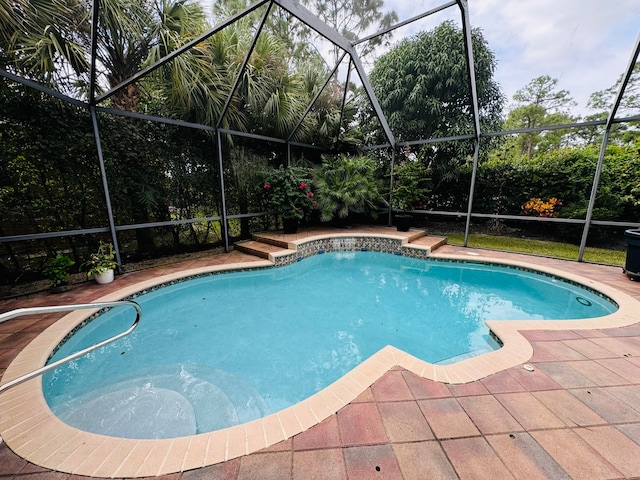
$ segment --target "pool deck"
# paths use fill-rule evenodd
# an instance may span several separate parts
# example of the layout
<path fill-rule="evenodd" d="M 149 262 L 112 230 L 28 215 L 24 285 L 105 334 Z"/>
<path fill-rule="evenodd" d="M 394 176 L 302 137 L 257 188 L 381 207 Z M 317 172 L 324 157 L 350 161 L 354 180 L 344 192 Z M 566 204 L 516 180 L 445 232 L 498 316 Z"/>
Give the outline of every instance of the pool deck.
<path fill-rule="evenodd" d="M 623 275 L 620 268 L 445 245 L 430 253 L 434 257 L 497 260 L 576 275 L 623 295 L 626 318 L 614 320 L 628 326 L 612 326 L 610 317 L 603 317 L 599 326 L 589 322 L 566 328 L 560 324 L 544 329 L 522 324 L 520 333 L 508 331 L 499 334 L 516 353 L 505 360 L 506 369 L 500 368 L 501 360 L 488 367 L 491 373 L 478 372 L 482 364 L 463 369 L 425 370 L 423 366 L 393 350 L 389 364 L 381 366 L 372 384 L 325 416 L 322 421 L 290 437 L 286 433 L 287 425 L 281 422 L 280 429 L 286 439 L 254 453 L 231 458 L 228 437 L 221 461 L 198 469 L 184 458 L 140 441 L 149 448 L 134 448 L 127 457 L 142 455 L 140 472 L 152 475 L 178 460 L 183 471 L 161 475 L 168 479 L 419 479 L 451 478 L 473 479 L 542 478 L 607 479 L 640 477 L 640 322 L 640 285 Z M 110 285 L 81 284 L 63 295 L 40 294 L 0 302 L 0 313 L 22 307 L 89 302 L 189 271 L 202 271 L 212 268 L 230 268 L 267 261 L 236 250 L 229 253 L 203 257 L 121 275 Z M 0 371 L 2 375 L 23 350 L 47 328 L 63 323 L 63 313 L 36 317 L 23 317 L 0 324 Z M 62 470 L 107 477 L 125 478 L 120 464 L 109 465 L 110 455 L 92 459 L 76 453 L 83 450 L 78 444 L 75 449 L 46 452 L 36 448 L 34 459 L 44 459 L 64 455 Z M 83 477 L 43 468 L 16 455 L 4 442 L 0 446 L 0 478 L 78 479 Z M 351 230 L 348 234 L 399 235 L 391 229 L 371 228 Z M 324 233 L 315 231 L 280 237 L 293 244 Z M 0 396 L 0 422 L 6 422 L 7 412 L 5 398 L 13 395 L 11 390 Z M 254 440 L 247 427 L 244 440 L 247 445 Z M 57 438 L 58 445 L 74 445 L 66 438 Z M 469 381 L 466 377 L 468 369 L 480 379 Z M 196 449 L 196 436 L 185 447 Z M 94 461 L 94 465 L 80 470 L 78 466 Z M 533 371 L 524 370 L 523 364 L 532 365 Z M 428 242 L 429 236 L 415 242 Z"/>

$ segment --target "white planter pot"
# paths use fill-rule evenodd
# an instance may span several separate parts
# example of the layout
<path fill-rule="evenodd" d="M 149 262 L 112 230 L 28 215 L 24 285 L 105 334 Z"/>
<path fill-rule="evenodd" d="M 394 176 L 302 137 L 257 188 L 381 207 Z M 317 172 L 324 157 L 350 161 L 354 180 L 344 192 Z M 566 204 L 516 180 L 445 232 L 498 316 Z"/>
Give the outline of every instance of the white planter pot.
<path fill-rule="evenodd" d="M 101 274 L 97 274 L 94 276 L 95 278 L 96 283 L 101 284 L 105 284 L 113 282 L 114 278 L 114 270 L 112 269 L 106 272 Z"/>

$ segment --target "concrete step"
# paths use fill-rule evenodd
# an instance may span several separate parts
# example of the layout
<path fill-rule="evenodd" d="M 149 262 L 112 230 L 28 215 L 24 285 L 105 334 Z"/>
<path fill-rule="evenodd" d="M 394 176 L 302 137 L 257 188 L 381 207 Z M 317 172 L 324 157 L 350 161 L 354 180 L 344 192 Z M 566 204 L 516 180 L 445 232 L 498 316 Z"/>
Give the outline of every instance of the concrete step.
<path fill-rule="evenodd" d="M 410 247 L 425 249 L 425 248 L 432 252 L 442 246 L 447 244 L 447 237 L 423 236 L 411 241 L 407 246 Z"/>
<path fill-rule="evenodd" d="M 405 236 L 408 242 L 410 243 L 414 243 L 424 237 L 425 237 L 426 234 L 424 230 L 412 228 L 408 230 L 410 231 L 404 232 L 395 232 L 399 235 Z"/>
<path fill-rule="evenodd" d="M 270 245 L 278 247 L 282 249 L 289 249 L 289 244 L 286 238 L 291 238 L 296 239 L 296 235 L 287 235 L 280 232 L 263 232 L 261 233 L 252 235 L 253 240 L 259 242 Z"/>
<path fill-rule="evenodd" d="M 236 243 L 235 248 L 240 251 L 266 259 L 271 260 L 271 254 L 277 252 L 281 252 L 289 249 L 279 246 L 273 245 L 259 241 L 249 240 Z"/>

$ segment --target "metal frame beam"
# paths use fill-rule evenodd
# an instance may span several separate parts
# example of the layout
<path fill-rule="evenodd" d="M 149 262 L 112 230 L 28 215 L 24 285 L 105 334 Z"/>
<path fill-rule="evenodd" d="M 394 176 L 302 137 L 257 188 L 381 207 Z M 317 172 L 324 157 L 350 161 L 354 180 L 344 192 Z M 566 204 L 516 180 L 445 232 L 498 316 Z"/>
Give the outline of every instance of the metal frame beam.
<path fill-rule="evenodd" d="M 471 31 L 468 6 L 467 0 L 457 0 L 461 12 L 465 51 L 467 56 L 467 68 L 469 84 L 471 96 L 471 108 L 473 116 L 475 137 L 474 142 L 473 164 L 471 182 L 468 203 L 468 213 L 465 228 L 464 247 L 468 246 L 468 242 L 473 204 L 479 152 L 481 131 L 480 129 L 478 100 L 475 76 L 475 66 L 474 62 Z"/>
<path fill-rule="evenodd" d="M 357 45 L 378 37 L 386 34 L 397 29 L 421 19 L 446 9 L 457 4 L 457 0 L 451 0 L 449 2 L 425 12 L 393 25 L 387 28 L 365 37 L 359 39 L 353 42 L 352 45 Z"/>
<path fill-rule="evenodd" d="M 220 128 L 225 115 L 231 103 L 235 91 L 240 83 L 249 60 L 252 54 L 272 7 L 273 2 L 270 2 L 262 17 L 261 21 L 257 29 L 238 72 L 228 96 L 222 109 L 220 115 L 216 124 L 216 128 Z"/>
<path fill-rule="evenodd" d="M 96 87 L 97 89 L 96 80 L 97 76 L 96 65 L 97 49 L 99 20 L 100 0 L 93 0 L 92 9 L 91 34 L 91 48 L 90 71 L 89 96 L 89 104 L 95 106 L 96 104 Z"/>
<path fill-rule="evenodd" d="M 627 86 L 632 74 L 640 52 L 640 35 L 639 35 L 624 76 L 617 93 L 613 104 L 608 116 L 594 176 L 588 207 L 585 219 L 585 223 L 581 240 L 578 261 L 582 261 L 583 259 L 593 214 L 605 154 L 611 128 L 616 114 Z"/>
<path fill-rule="evenodd" d="M 310 11 L 295 0 L 274 0 L 276 4 L 293 15 L 309 27 L 325 38 L 329 40 L 343 50 L 351 54 L 355 53 L 351 43 L 342 36 L 338 31 L 321 21 Z"/>
<path fill-rule="evenodd" d="M 395 147 L 395 139 L 383 113 L 380 105 L 376 97 L 372 87 L 369 81 L 363 66 L 359 58 L 357 55 L 350 57 L 355 67 L 366 93 L 380 123 L 385 133 L 385 135 L 390 144 Z"/>
<path fill-rule="evenodd" d="M 330 73 L 327 77 L 322 87 L 318 91 L 312 100 L 296 125 L 288 137 L 287 139 L 289 142 L 313 107 L 316 102 L 335 74 L 344 59 L 346 52 L 344 52 Z"/>
<path fill-rule="evenodd" d="M 418 140 L 401 142 L 397 143 L 399 147 L 404 145 L 409 146 L 419 145 L 434 144 L 455 141 L 472 140 L 476 138 L 476 134 L 469 134 L 465 135 L 460 135 L 447 137 L 443 137 L 431 139 Z"/>
<path fill-rule="evenodd" d="M 115 222 L 113 213 L 108 181 L 106 172 L 98 123 L 95 106 L 89 106 L 97 152 L 98 160 L 107 212 L 109 230 L 114 248 L 116 259 L 120 273 L 122 272 L 122 261 L 119 248 L 118 240 L 115 227 Z"/>
<path fill-rule="evenodd" d="M 102 113 L 109 114 L 142 120 L 189 128 L 197 129 L 212 132 L 217 130 L 213 127 L 181 120 L 155 116 L 140 113 L 117 109 L 100 107 L 96 106 L 96 111 Z"/>
<path fill-rule="evenodd" d="M 28 87 L 69 103 L 87 109 L 89 104 L 80 100 L 75 99 L 57 91 L 51 89 L 37 82 L 20 76 L 3 69 L 0 69 L 0 76 L 4 77 L 12 81 Z"/>
<path fill-rule="evenodd" d="M 223 238 L 225 252 L 229 253 L 229 234 L 227 222 L 228 222 L 226 203 L 224 172 L 222 145 L 222 135 L 220 129 L 216 133 L 217 153 L 219 168 L 219 175 L 218 179 L 222 205 L 221 220 L 221 231 Z"/>
<path fill-rule="evenodd" d="M 395 176 L 394 175 L 395 171 L 396 151 L 395 147 L 391 149 L 391 158 L 390 174 L 389 187 L 389 203 L 388 222 L 388 226 L 392 226 L 393 222 L 393 209 L 392 205 L 393 199 L 393 192 Z"/>

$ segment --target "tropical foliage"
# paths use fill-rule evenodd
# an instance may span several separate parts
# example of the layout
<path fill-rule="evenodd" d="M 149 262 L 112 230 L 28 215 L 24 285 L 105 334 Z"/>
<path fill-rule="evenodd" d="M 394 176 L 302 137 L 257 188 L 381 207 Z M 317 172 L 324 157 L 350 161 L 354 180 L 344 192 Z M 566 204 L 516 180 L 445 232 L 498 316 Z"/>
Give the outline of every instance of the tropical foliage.
<path fill-rule="evenodd" d="M 376 217 L 378 208 L 382 205 L 382 198 L 379 190 L 380 186 L 376 174 L 376 164 L 372 157 L 364 156 L 350 156 L 342 154 L 337 156 L 324 156 L 321 168 L 314 171 L 313 184 L 316 191 L 317 205 L 320 212 L 321 221 L 326 222 L 336 219 L 344 219 L 354 214 Z"/>
<path fill-rule="evenodd" d="M 400 42 L 377 61 L 370 75 L 371 82 L 391 130 L 397 138 L 412 140 L 449 137 L 474 134 L 471 93 L 467 70 L 467 59 L 461 29 L 452 22 L 445 22 L 432 30 L 419 33 Z M 433 196 L 439 197 L 438 203 L 449 203 L 451 195 L 445 186 L 459 181 L 460 170 L 472 157 L 474 150 L 473 141 L 451 141 L 425 145 L 416 152 L 419 163 L 430 166 L 433 185 Z M 480 122 L 482 131 L 500 130 L 502 122 L 501 116 L 504 100 L 498 84 L 493 78 L 496 60 L 480 30 L 475 28 L 471 34 L 474 55 Z M 365 117 L 362 121 L 365 129 L 370 128 L 377 132 L 377 142 L 382 141 L 379 126 L 367 120 L 375 117 L 365 109 Z M 496 141 L 491 139 L 481 153 L 483 158 Z"/>
<path fill-rule="evenodd" d="M 523 158 L 512 162 L 498 161 L 490 161 L 479 167 L 478 174 L 476 210 L 488 213 L 494 211 L 496 205 L 500 205 L 499 213 L 516 215 L 521 213 L 521 207 L 532 198 L 550 199 L 555 197 L 563 203 L 553 205 L 553 213 L 564 218 L 584 218 L 586 212 L 599 152 L 599 147 L 578 147 L 555 150 L 530 160 Z M 612 146 L 607 147 L 594 214 L 594 219 L 628 221 L 640 222 L 640 159 L 637 146 Z"/>
<path fill-rule="evenodd" d="M 45 276 L 51 280 L 51 287 L 53 288 L 65 285 L 67 286 L 71 268 L 76 262 L 67 256 L 62 254 L 58 254 L 52 259 L 48 263 L 43 272 Z"/>
<path fill-rule="evenodd" d="M 118 264 L 115 259 L 115 253 L 113 244 L 100 242 L 100 244 L 96 252 L 91 254 L 85 263 L 80 267 L 87 271 L 87 276 L 89 277 L 106 273 L 110 270 L 115 269 Z"/>

